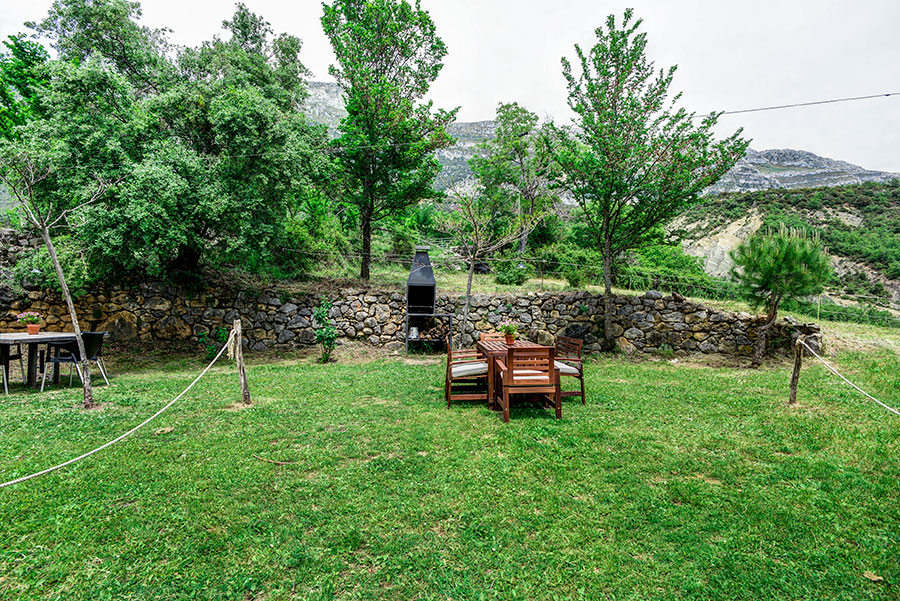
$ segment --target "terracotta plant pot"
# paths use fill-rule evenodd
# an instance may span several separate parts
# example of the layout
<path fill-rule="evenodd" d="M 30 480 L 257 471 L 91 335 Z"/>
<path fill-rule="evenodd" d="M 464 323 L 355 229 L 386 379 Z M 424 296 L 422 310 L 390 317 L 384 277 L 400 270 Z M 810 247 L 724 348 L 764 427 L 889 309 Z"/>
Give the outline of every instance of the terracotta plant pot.
<path fill-rule="evenodd" d="M 29 335 L 35 335 L 39 334 L 41 326 L 40 324 L 26 324 L 27 330 Z"/>
<path fill-rule="evenodd" d="M 514 345 L 515 339 L 515 335 L 513 334 L 505 334 L 505 342 L 507 346 L 510 346 Z"/>

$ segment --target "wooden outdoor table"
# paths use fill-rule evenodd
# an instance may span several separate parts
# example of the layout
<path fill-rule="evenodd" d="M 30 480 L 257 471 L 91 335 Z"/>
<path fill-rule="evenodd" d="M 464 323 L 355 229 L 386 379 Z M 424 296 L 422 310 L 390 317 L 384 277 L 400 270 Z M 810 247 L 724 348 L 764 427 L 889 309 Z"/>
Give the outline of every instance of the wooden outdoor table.
<path fill-rule="evenodd" d="M 476 342 L 476 348 L 484 355 L 487 360 L 488 366 L 488 401 L 489 407 L 494 408 L 495 402 L 495 397 L 494 393 L 496 373 L 496 361 L 505 357 L 510 346 L 506 344 L 504 340 L 480 340 Z M 542 348 L 542 346 L 530 341 L 522 339 L 517 339 L 512 346 L 515 348 Z"/>
<path fill-rule="evenodd" d="M 25 344 L 28 348 L 28 355 L 26 373 L 26 380 L 28 385 L 32 386 L 36 385 L 37 351 L 40 344 L 73 342 L 78 340 L 73 332 L 41 332 L 35 335 L 31 335 L 26 332 L 17 332 L 15 333 L 0 333 L 0 365 L 6 366 L 10 352 L 10 345 Z M 56 364 L 54 371 L 54 383 L 58 382 L 59 370 Z"/>

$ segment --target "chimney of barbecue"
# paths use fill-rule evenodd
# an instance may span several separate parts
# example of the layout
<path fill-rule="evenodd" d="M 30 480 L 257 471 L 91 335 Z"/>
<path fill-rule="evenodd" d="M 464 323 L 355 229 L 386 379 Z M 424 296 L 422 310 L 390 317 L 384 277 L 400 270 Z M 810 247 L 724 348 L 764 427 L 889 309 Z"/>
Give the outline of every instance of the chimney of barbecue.
<path fill-rule="evenodd" d="M 410 273 L 407 283 L 407 315 L 434 315 L 436 294 L 436 284 L 428 252 L 429 246 L 416 245 Z"/>

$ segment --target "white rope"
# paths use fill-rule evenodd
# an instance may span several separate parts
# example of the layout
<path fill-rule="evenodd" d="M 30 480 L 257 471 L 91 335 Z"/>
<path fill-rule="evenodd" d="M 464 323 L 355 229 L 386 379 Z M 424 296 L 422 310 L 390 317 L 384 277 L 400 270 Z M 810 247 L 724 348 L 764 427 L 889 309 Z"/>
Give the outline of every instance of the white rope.
<path fill-rule="evenodd" d="M 835 368 L 826 361 L 811 348 L 804 340 L 800 340 L 800 343 L 825 365 L 828 369 L 858 391 L 867 397 L 893 413 L 900 416 L 900 411 L 897 410 L 889 406 L 872 396 L 838 372 Z"/>
<path fill-rule="evenodd" d="M 207 367 L 198 375 L 196 379 L 171 401 L 151 416 L 141 423 L 118 437 L 96 448 L 77 457 L 57 465 L 29 475 L 25 476 L 0 484 L 0 489 L 9 486 L 46 474 L 77 462 L 124 439 L 149 423 L 160 415 L 186 394 L 209 370 L 221 356 L 228 346 L 228 344 L 235 333 L 232 331 L 226 343 Z"/>

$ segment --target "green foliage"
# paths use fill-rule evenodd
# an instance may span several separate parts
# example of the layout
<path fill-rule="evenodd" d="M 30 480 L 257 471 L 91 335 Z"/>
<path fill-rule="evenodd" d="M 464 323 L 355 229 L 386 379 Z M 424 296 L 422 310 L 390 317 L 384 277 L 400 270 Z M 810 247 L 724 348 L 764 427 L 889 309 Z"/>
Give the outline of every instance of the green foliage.
<path fill-rule="evenodd" d="M 80 240 L 69 235 L 60 235 L 53 238 L 56 252 L 66 278 L 67 285 L 73 297 L 82 296 L 91 290 L 95 282 L 95 277 L 86 259 L 86 251 Z M 27 282 L 31 286 L 57 291 L 61 290 L 58 278 L 47 249 L 42 246 L 19 258 L 12 270 L 12 280 L 17 289 L 21 291 L 21 285 Z"/>
<path fill-rule="evenodd" d="M 776 231 L 771 230 L 761 231 L 751 236 L 732 251 L 734 263 L 732 277 L 738 283 L 741 295 L 754 307 L 767 307 L 772 319 L 781 301 L 796 300 L 821 293 L 832 273 L 828 257 L 819 239 L 798 231 L 783 227 Z"/>
<path fill-rule="evenodd" d="M 405 0 L 335 0 L 332 5 L 325 4 L 322 25 L 339 61 L 329 71 L 344 88 L 347 113 L 340 126 L 341 136 L 333 142 L 340 151 L 337 156 L 341 168 L 344 199 L 359 210 L 362 262 L 359 276 L 368 280 L 373 224 L 425 199 L 436 197 L 432 184 L 440 169 L 433 152 L 453 143 L 445 128 L 454 120 L 456 110 L 431 112 L 432 102 L 420 102 L 441 70 L 447 50 L 427 12 Z"/>
<path fill-rule="evenodd" d="M 510 286 L 521 286 L 527 282 L 534 274 L 534 270 L 531 264 L 513 257 L 499 259 L 494 262 L 495 268 L 495 283 Z"/>
<path fill-rule="evenodd" d="M 222 24 L 231 37 L 214 39 L 196 48 L 170 49 L 164 31 L 138 26 L 139 3 L 120 0 L 57 0 L 36 30 L 52 40 L 62 59 L 48 65 L 49 81 L 41 101 L 42 119 L 26 134 L 33 139 L 54 140 L 52 174 L 41 186 L 41 202 L 58 206 L 93 177 L 111 181 L 127 175 L 124 182 L 70 223 L 91 256 L 91 265 L 103 279 L 149 278 L 193 282 L 205 266 L 294 275 L 308 266 L 294 254 L 282 253 L 281 248 L 295 248 L 289 228 L 303 210 L 302 199 L 319 192 L 331 169 L 330 158 L 317 150 L 328 144 L 326 128 L 307 121 L 300 111 L 305 94 L 305 68 L 299 60 L 300 40 L 284 34 L 275 37 L 268 23 L 239 3 L 233 17 Z"/>
<path fill-rule="evenodd" d="M 198 342 L 204 353 L 204 357 L 206 361 L 211 361 L 216 355 L 221 347 L 226 341 L 228 337 L 228 331 L 223 327 L 219 326 L 214 328 L 209 332 L 201 332 L 198 336 Z"/>
<path fill-rule="evenodd" d="M 328 363 L 336 346 L 337 335 L 337 331 L 332 322 L 330 317 L 330 313 L 333 303 L 323 295 L 318 306 L 313 310 L 313 314 L 315 333 L 315 342 L 321 344 L 322 352 L 320 360 L 323 363 Z"/>
<path fill-rule="evenodd" d="M 557 197 L 549 192 L 547 181 L 543 176 L 549 165 L 550 158 L 538 122 L 538 116 L 514 102 L 499 104 L 495 118 L 496 126 L 495 137 L 482 142 L 469 163 L 476 179 L 483 188 L 481 194 L 498 198 L 506 207 L 506 215 L 497 215 L 492 227 L 499 229 L 504 227 L 504 222 L 519 221 L 548 210 L 556 201 Z M 518 253 L 524 253 L 530 231 L 523 231 L 519 240 Z"/>
<path fill-rule="evenodd" d="M 541 249 L 536 255 L 537 267 L 548 273 L 557 274 L 565 279 L 571 287 L 578 288 L 588 284 L 602 282 L 602 255 L 593 249 L 581 247 L 570 241 L 554 244 Z"/>
<path fill-rule="evenodd" d="M 685 295 L 709 298 L 732 298 L 735 293 L 735 285 L 713 278 L 704 271 L 702 259 L 685 254 L 680 244 L 654 244 L 630 252 L 628 260 L 615 275 L 616 285 L 635 290 L 645 290 L 676 291 Z"/>
<path fill-rule="evenodd" d="M 43 68 L 49 60 L 49 53 L 38 43 L 28 40 L 24 34 L 9 35 L 3 44 L 9 52 L 0 53 L 0 137 L 9 139 L 15 137 L 15 127 L 23 125 L 33 117 L 40 115 L 40 91 L 47 81 Z"/>

